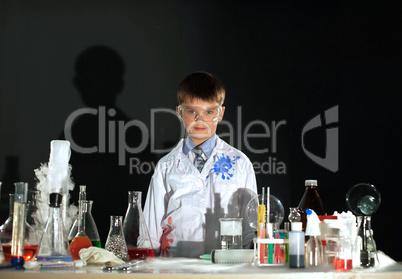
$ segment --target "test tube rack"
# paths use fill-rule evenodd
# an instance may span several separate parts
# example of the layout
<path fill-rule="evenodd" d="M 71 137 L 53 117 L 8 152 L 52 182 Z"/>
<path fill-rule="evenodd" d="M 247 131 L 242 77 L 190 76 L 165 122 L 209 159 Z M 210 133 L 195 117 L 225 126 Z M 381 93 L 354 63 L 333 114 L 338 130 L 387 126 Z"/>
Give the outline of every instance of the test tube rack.
<path fill-rule="evenodd" d="M 286 244 L 290 243 L 288 239 L 283 239 L 263 238 L 254 238 L 253 243 L 254 241 L 254 255 L 255 263 L 259 266 L 263 267 L 268 266 L 282 266 L 286 265 L 285 261 L 282 261 L 278 264 L 275 258 L 275 253 L 276 245 Z M 264 259 L 261 258 L 262 254 L 264 258 Z M 272 245 L 270 250 L 270 245 Z M 260 250 L 263 249 L 263 251 Z"/>

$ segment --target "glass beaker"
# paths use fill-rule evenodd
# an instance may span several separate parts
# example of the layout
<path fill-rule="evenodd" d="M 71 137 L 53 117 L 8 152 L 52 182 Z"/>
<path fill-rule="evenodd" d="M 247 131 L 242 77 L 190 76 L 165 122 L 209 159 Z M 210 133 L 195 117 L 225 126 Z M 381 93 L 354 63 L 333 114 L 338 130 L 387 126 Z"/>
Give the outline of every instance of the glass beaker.
<path fill-rule="evenodd" d="M 122 227 L 122 223 L 123 217 L 121 216 L 110 216 L 110 228 L 105 246 L 105 249 L 113 253 L 115 256 L 124 261 L 128 261 L 128 254 L 126 242 L 123 233 Z"/>
<path fill-rule="evenodd" d="M 244 218 L 220 218 L 219 221 L 220 221 L 221 249 L 225 250 L 232 249 L 241 249 L 243 248 L 242 239 L 242 219 Z"/>
<path fill-rule="evenodd" d="M 154 256 L 154 252 L 145 220 L 143 214 L 141 206 L 141 198 L 142 192 L 138 191 L 128 191 L 128 206 L 123 225 L 123 233 L 126 243 L 128 251 L 129 260 L 138 260 L 143 259 Z"/>
<path fill-rule="evenodd" d="M 93 200 L 86 200 L 84 201 L 83 202 L 83 210 L 85 222 L 85 233 L 91 241 L 92 245 L 93 246 L 101 248 L 101 243 L 97 227 L 94 219 L 91 212 L 93 204 Z M 70 231 L 69 236 L 68 238 L 70 243 L 74 238 L 78 232 L 78 218 L 77 218 L 74 223 Z"/>

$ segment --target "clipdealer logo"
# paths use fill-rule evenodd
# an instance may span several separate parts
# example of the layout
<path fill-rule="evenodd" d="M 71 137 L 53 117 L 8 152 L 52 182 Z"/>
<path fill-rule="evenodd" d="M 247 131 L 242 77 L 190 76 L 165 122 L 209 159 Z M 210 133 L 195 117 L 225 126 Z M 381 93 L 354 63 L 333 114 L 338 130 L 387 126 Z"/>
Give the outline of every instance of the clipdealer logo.
<path fill-rule="evenodd" d="M 325 157 L 321 157 L 314 154 L 308 150 L 305 146 L 304 140 L 306 133 L 314 129 L 322 126 L 321 114 L 317 115 L 313 118 L 303 127 L 302 132 L 302 148 L 304 152 L 312 161 L 321 166 L 334 173 L 339 170 L 339 131 L 338 127 L 329 126 L 339 122 L 339 106 L 337 105 L 329 109 L 324 112 L 324 119 L 325 125 L 329 128 L 326 128 L 326 134 Z"/>
<path fill-rule="evenodd" d="M 126 158 L 127 154 L 138 154 L 145 150 L 148 144 L 151 143 L 151 152 L 154 154 L 164 154 L 171 149 L 155 149 L 155 115 L 158 113 L 165 113 L 176 116 L 176 111 L 166 108 L 151 109 L 151 124 L 150 131 L 144 123 L 139 120 L 132 120 L 128 122 L 118 121 L 112 118 L 117 114 L 114 109 L 106 109 L 104 106 L 97 109 L 91 108 L 82 108 L 75 111 L 70 114 L 65 123 L 64 132 L 66 138 L 70 143 L 73 150 L 82 154 L 105 153 L 118 153 L 118 163 L 121 167 L 126 164 Z M 242 113 L 242 108 L 237 106 L 236 127 L 226 120 L 221 121 L 219 125 L 227 127 L 228 132 L 223 134 L 218 135 L 226 140 L 229 144 L 241 150 L 243 143 L 248 152 L 255 154 L 268 154 L 267 159 L 262 162 L 256 161 L 252 162 L 256 174 L 287 174 L 287 168 L 285 162 L 279 160 L 276 156 L 278 149 L 278 134 L 279 128 L 287 124 L 286 120 L 266 122 L 261 120 L 256 120 L 252 121 L 243 128 Z M 338 127 L 330 127 L 326 129 L 326 153 L 324 158 L 314 154 L 306 148 L 304 139 L 306 134 L 310 131 L 323 125 L 321 119 L 321 114 L 318 114 L 307 123 L 303 128 L 301 134 L 301 143 L 303 151 L 311 160 L 320 166 L 332 172 L 337 172 L 339 167 L 338 158 Z M 75 142 L 71 133 L 71 129 L 74 121 L 83 114 L 88 114 L 97 117 L 98 127 L 98 141 L 97 145 L 90 147 L 84 147 L 80 146 Z M 130 173 L 145 174 L 153 172 L 156 166 L 154 162 L 142 162 L 138 157 L 129 157 Z M 133 126 L 140 130 L 142 139 L 140 145 L 133 147 L 126 143 L 125 136 L 127 130 Z M 324 112 L 324 121 L 326 126 L 331 125 L 338 122 L 338 105 L 329 109 Z M 251 145 L 250 138 L 266 138 L 270 148 L 257 149 Z M 260 126 L 264 132 L 256 134 L 250 132 L 251 128 L 255 126 Z M 181 125 L 181 137 L 185 137 L 185 131 L 183 125 Z M 106 145 L 106 138 L 111 139 Z M 117 151 L 115 141 L 117 137 Z M 235 140 L 237 141 L 237 145 L 235 146 Z M 105 131 L 108 126 L 108 132 Z"/>

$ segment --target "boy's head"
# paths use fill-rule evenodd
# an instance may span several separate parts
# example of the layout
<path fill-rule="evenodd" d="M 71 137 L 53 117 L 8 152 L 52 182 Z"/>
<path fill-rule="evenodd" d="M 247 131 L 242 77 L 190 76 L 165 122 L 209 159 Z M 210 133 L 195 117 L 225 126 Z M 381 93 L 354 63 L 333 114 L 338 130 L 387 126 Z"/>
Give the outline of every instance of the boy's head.
<path fill-rule="evenodd" d="M 177 94 L 179 105 L 176 109 L 177 113 L 183 124 L 189 136 L 196 145 L 200 145 L 215 134 L 218 122 L 222 120 L 225 109 L 222 105 L 225 98 L 225 90 L 223 84 L 218 78 L 207 72 L 195 72 L 184 79 L 179 86 Z"/>
<path fill-rule="evenodd" d="M 187 101 L 194 99 L 198 99 L 206 101 L 213 101 L 222 107 L 225 97 L 225 89 L 222 83 L 218 78 L 211 74 L 206 72 L 195 72 L 186 77 L 181 83 L 178 88 L 177 97 L 179 105 L 181 105 Z"/>

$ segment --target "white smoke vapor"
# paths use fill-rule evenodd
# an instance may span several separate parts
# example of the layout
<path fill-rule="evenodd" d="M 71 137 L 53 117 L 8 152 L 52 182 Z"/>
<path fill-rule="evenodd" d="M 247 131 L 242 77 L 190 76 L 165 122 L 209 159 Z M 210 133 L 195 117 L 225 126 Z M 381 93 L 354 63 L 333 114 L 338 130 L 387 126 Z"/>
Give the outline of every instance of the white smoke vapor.
<path fill-rule="evenodd" d="M 53 192 L 59 193 L 63 195 L 62 207 L 64 224 L 67 234 L 77 216 L 78 209 L 77 206 L 71 205 L 69 203 L 70 196 L 69 191 L 73 190 L 75 185 L 71 178 L 71 171 L 72 167 L 68 164 L 69 162 L 71 152 L 70 148 L 70 144 L 68 141 L 54 140 L 51 143 L 51 149 L 48 163 L 42 163 L 40 167 L 34 170 L 36 178 L 38 179 L 37 188 L 40 191 L 37 203 L 38 210 L 36 212 L 33 217 L 35 222 L 36 230 L 43 230 L 48 217 L 49 207 L 49 194 Z"/>

